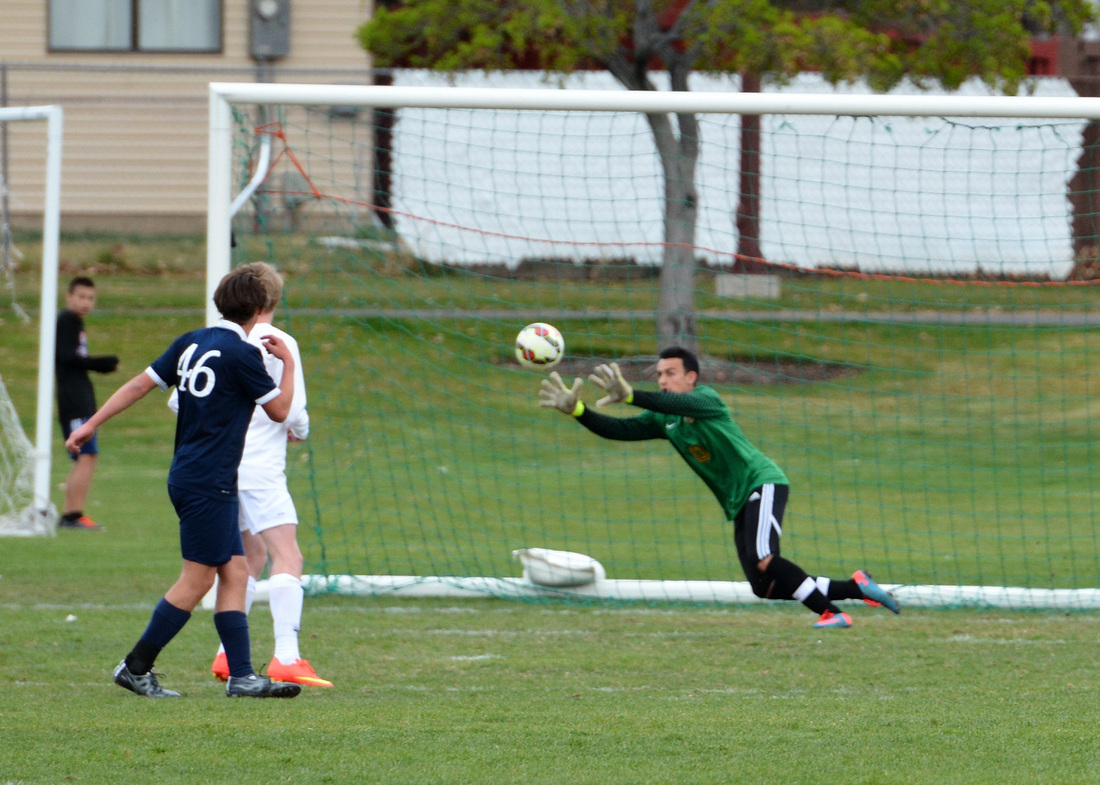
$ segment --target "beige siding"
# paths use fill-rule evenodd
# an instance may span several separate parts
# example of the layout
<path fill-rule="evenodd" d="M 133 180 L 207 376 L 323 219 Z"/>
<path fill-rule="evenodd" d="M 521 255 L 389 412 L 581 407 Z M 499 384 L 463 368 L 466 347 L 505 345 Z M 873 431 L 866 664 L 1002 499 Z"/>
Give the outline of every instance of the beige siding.
<path fill-rule="evenodd" d="M 45 47 L 47 23 L 47 5 L 41 0 L 4 0 L 3 11 L 3 23 L 0 28 L 0 59 L 7 61 L 20 61 L 36 59 L 45 54 Z"/>
<path fill-rule="evenodd" d="M 207 86 L 210 81 L 255 81 L 258 68 L 248 55 L 249 3 L 244 0 L 224 0 L 223 53 L 206 55 L 48 53 L 46 3 L 42 0 L 4 0 L 4 23 L 0 28 L 0 74 L 5 75 L 8 106 L 60 104 L 65 113 L 62 189 L 62 229 L 203 230 L 206 208 Z M 299 0 L 291 8 L 291 54 L 267 70 L 268 77 L 281 82 L 364 82 L 369 79 L 368 58 L 354 39 L 354 31 L 368 16 L 369 6 L 357 0 Z M 12 211 L 18 222 L 34 224 L 42 208 L 44 176 L 44 123 L 9 123 L 8 169 Z"/>
<path fill-rule="evenodd" d="M 291 40 L 291 52 L 287 64 L 292 67 L 354 68 L 366 65 L 366 55 L 353 36 L 357 28 L 367 17 L 365 10 L 350 21 L 347 9 L 334 2 L 309 4 L 307 12 L 301 8 L 296 8 L 292 21 L 292 26 L 296 35 Z M 365 8 L 354 0 L 350 0 L 350 4 L 359 8 Z"/>

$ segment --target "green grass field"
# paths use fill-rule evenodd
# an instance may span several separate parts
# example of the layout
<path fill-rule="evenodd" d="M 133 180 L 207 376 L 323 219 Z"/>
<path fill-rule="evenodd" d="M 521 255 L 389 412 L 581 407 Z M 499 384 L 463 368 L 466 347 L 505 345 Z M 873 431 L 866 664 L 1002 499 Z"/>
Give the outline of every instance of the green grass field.
<path fill-rule="evenodd" d="M 171 451 L 172 419 L 155 393 L 101 432 L 103 454 L 88 510 L 108 531 L 0 541 L 0 783 L 365 782 L 392 783 L 1093 783 L 1100 780 L 1096 613 L 905 609 L 900 616 L 856 605 L 852 630 L 818 632 L 801 606 L 588 606 L 546 603 L 309 597 L 303 621 L 303 652 L 336 689 L 307 691 L 295 701 L 230 702 L 206 673 L 217 643 L 209 611 L 200 611 L 157 663 L 165 685 L 185 693 L 181 701 L 149 702 L 113 686 L 109 672 L 141 633 L 152 607 L 179 572 L 175 520 L 163 486 Z M 752 325 L 710 338 L 737 354 L 752 349 L 868 366 L 856 377 L 771 391 L 723 387 L 749 433 L 770 431 L 768 446 L 807 490 L 791 506 L 793 526 L 783 545 L 809 568 L 854 568 L 847 547 L 895 581 L 985 573 L 1054 587 L 1096 585 L 1095 532 L 1068 528 L 1060 501 L 1068 495 L 1078 516 L 1092 511 L 1091 336 L 1085 328 L 1051 331 L 874 325 L 797 328 Z M 509 547 L 583 545 L 570 525 L 606 517 L 607 564 L 621 577 L 739 577 L 712 500 L 696 481 L 669 506 L 682 466 L 675 457 L 639 447 L 624 457 L 533 406 L 534 378 L 503 366 L 513 325 L 494 319 L 425 324 L 322 316 L 296 326 L 312 377 L 315 445 L 292 477 L 298 500 L 317 498 L 318 513 L 303 511 L 306 557 L 314 565 L 397 573 L 421 565 L 516 573 Z M 88 321 L 94 351 L 119 351 L 121 373 L 96 380 L 100 400 L 201 318 L 202 278 L 195 275 L 191 244 L 127 242 L 120 249 L 85 239 L 63 247 L 63 256 L 97 262 L 101 311 Z M 511 284 L 480 283 L 457 293 L 437 279 L 408 278 L 375 285 L 376 306 L 423 304 L 488 308 L 534 296 Z M 0 310 L 0 370 L 28 430 L 32 430 L 37 331 Z M 926 308 L 1006 307 L 1004 290 L 871 288 L 870 308 L 889 298 Z M 792 286 L 786 307 L 869 307 L 849 280 L 807 291 Z M 303 267 L 288 280 L 291 305 L 337 307 L 332 290 Z M 600 330 L 576 351 L 590 357 L 637 349 L 638 339 L 621 325 Z M 400 439 L 392 417 L 412 410 L 417 436 L 462 449 L 440 458 Z M 270 614 L 259 604 L 252 615 L 256 662 L 266 662 L 271 650 Z M 652 497 L 643 526 L 614 516 L 616 503 L 643 491 Z M 961 534 L 939 515 L 965 497 L 969 519 L 993 523 Z M 603 289 L 604 301 L 641 309 L 642 291 Z M 16 279 L 20 303 L 35 306 L 33 266 Z M 516 470 L 514 455 L 553 442 L 554 453 Z M 437 377 L 389 379 L 385 368 L 438 368 Z M 463 357 L 476 357 L 479 378 L 456 394 L 445 385 L 470 375 Z M 69 468 L 55 433 L 53 486 Z M 1070 289 L 1064 307 L 1087 311 L 1086 289 Z M 371 401 L 373 436 L 358 429 L 364 395 Z M 1061 307 L 1050 289 L 1026 292 L 1045 308 Z M 557 465 L 580 460 L 584 484 Z M 408 520 L 418 517 L 436 528 L 409 532 Z M 884 511 L 893 513 L 881 529 L 865 523 Z M 503 478 L 474 488 L 470 475 Z M 544 490 L 530 503 L 517 488 Z M 988 379 L 1019 379 L 1008 391 Z M 592 293 L 559 292 L 562 303 Z M 844 462 L 834 450 L 845 433 Z"/>

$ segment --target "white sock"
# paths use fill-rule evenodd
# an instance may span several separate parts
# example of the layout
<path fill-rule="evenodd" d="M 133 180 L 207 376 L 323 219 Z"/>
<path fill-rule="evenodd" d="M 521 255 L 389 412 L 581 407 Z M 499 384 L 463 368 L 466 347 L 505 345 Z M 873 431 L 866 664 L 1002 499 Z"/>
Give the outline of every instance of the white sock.
<path fill-rule="evenodd" d="M 796 589 L 793 593 L 793 598 L 803 603 L 813 592 L 817 591 L 817 585 L 813 578 L 807 576 L 803 581 Z"/>
<path fill-rule="evenodd" d="M 248 579 L 246 588 L 245 611 L 246 616 L 249 614 L 254 601 L 257 585 L 256 579 L 250 575 Z"/>
<path fill-rule="evenodd" d="M 280 573 L 269 578 L 270 596 L 270 603 L 275 641 L 275 656 L 283 665 L 293 664 L 300 656 L 298 638 L 303 604 L 304 592 L 299 578 L 287 573 Z"/>
<path fill-rule="evenodd" d="M 257 583 L 255 578 L 249 575 L 246 588 L 245 611 L 246 617 L 249 613 L 255 596 Z M 224 645 L 219 645 L 218 654 L 222 654 L 225 652 Z"/>

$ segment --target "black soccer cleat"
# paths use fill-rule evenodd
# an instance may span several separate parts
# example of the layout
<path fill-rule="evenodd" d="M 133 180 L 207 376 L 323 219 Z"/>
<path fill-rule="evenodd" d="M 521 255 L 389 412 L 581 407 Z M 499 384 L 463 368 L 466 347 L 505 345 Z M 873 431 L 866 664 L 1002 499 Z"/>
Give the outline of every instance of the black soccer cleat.
<path fill-rule="evenodd" d="M 151 670 L 145 674 L 138 675 L 131 672 L 123 659 L 114 671 L 114 682 L 118 685 L 140 695 L 153 698 L 167 698 L 180 697 L 180 693 L 175 691 L 165 689 L 160 686 L 156 674 Z"/>
<path fill-rule="evenodd" d="M 301 687 L 298 683 L 272 682 L 268 677 L 254 674 L 243 677 L 229 677 L 226 686 L 226 697 L 287 698 L 296 697 L 301 691 Z"/>

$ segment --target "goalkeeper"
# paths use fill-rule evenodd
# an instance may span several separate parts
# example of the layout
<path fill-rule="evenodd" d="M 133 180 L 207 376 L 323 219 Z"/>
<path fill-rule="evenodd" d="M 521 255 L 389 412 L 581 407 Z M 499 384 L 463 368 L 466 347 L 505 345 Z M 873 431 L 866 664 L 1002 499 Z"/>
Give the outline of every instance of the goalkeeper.
<path fill-rule="evenodd" d="M 848 581 L 809 576 L 802 568 L 780 555 L 781 526 L 789 489 L 788 479 L 776 464 L 747 440 L 718 393 L 705 385 L 697 385 L 700 364 L 693 353 L 678 346 L 661 351 L 657 365 L 659 392 L 635 391 L 623 377 L 617 364 L 599 365 L 588 378 L 607 393 L 596 406 L 625 402 L 646 410 L 635 417 L 611 418 L 588 409 L 578 395 L 583 382 L 578 377 L 568 389 L 555 371 L 541 383 L 540 404 L 571 415 L 592 432 L 604 438 L 625 441 L 667 439 L 716 496 L 727 517 L 733 523 L 738 557 L 754 594 L 766 599 L 799 601 L 819 616 L 814 628 L 851 627 L 852 619 L 834 604 L 837 600 L 861 599 L 871 605 L 884 606 L 897 614 L 900 609 L 894 597 L 875 583 L 865 570 L 857 570 Z"/>

